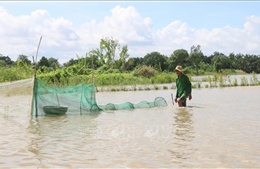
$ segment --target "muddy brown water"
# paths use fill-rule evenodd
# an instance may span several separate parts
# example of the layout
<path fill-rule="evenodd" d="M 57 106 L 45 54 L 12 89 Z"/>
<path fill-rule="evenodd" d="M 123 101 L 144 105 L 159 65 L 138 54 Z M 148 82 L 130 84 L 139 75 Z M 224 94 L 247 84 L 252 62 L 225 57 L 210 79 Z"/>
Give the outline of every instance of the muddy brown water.
<path fill-rule="evenodd" d="M 176 92 L 174 90 L 112 92 L 96 92 L 97 103 L 101 105 L 108 103 L 119 103 L 128 102 L 137 103 L 143 100 L 150 101 L 159 96 L 166 99 L 168 106 L 161 107 L 127 110 L 103 111 L 98 114 L 85 115 L 41 116 L 36 118 L 30 116 L 31 100 L 31 95 L 0 95 L 0 168 L 34 168 L 38 167 L 47 168 L 80 168 L 84 167 L 97 168 L 187 168 L 195 167 L 200 168 L 260 168 L 260 162 L 260 86 L 250 86 L 248 87 L 237 87 L 215 88 L 193 89 L 193 99 L 187 102 L 188 107 L 180 108 L 172 104 L 170 94 Z"/>

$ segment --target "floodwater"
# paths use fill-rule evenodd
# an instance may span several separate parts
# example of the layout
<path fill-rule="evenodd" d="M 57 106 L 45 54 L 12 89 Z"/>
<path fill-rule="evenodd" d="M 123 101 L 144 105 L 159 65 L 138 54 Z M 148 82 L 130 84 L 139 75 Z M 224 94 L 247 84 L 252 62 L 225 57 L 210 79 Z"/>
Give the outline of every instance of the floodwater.
<path fill-rule="evenodd" d="M 172 104 L 171 95 L 175 90 L 136 91 L 124 92 L 100 92 L 96 94 L 97 103 L 101 105 L 108 103 L 119 103 L 128 102 L 137 103 L 143 100 L 151 101 L 158 96 L 165 98 L 168 103 L 167 107 L 160 107 L 129 110 L 104 111 L 98 114 L 84 115 L 51 116 L 31 117 L 30 113 L 31 95 L 10 96 L 0 96 L 0 168 L 34 168 L 38 167 L 47 168 L 134 168 L 251 168 L 260 168 L 260 86 L 248 86 L 246 87 L 208 88 L 200 89 L 193 89 L 193 99 L 187 102 L 188 108 L 178 108 L 176 104 Z"/>

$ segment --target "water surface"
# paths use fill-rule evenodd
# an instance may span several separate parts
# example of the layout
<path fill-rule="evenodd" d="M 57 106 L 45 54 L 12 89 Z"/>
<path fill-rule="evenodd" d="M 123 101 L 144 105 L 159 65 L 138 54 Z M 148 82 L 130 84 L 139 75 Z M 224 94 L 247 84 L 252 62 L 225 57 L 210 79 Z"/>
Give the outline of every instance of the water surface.
<path fill-rule="evenodd" d="M 8 96 L 0 96 L 0 143 L 1 147 L 0 156 L 0 168 L 16 168 L 44 167 L 48 168 L 61 167 L 69 167 L 76 168 L 80 167 L 103 168 L 189 168 L 193 167 L 200 168 L 260 168 L 260 103 L 260 86 L 238 87 L 193 89 L 193 100 L 187 102 L 188 108 L 178 108 L 176 104 L 172 105 L 170 93 L 176 94 L 174 90 L 139 91 L 123 92 L 97 92 L 96 97 L 98 104 L 131 102 L 137 103 L 143 100 L 152 101 L 159 96 L 165 98 L 168 103 L 168 107 L 160 107 L 129 110 L 106 111 L 86 115 L 44 116 L 35 118 L 30 116 L 30 104 L 32 99 L 30 95 Z"/>

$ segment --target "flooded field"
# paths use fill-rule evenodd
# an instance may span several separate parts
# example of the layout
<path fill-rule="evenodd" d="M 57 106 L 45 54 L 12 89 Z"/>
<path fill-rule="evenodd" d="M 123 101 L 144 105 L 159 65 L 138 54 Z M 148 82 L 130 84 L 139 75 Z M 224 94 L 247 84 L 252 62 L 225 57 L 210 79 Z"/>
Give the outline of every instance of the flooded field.
<path fill-rule="evenodd" d="M 159 96 L 166 99 L 168 106 L 162 107 L 148 108 L 129 110 L 104 111 L 87 115 L 41 116 L 36 118 L 30 116 L 31 101 L 32 95 L 0 95 L 0 143 L 1 147 L 0 156 L 0 168 L 7 168 L 52 168 L 56 167 L 65 168 L 145 168 L 260 168 L 260 103 L 260 86 L 248 86 L 244 87 L 206 88 L 193 90 L 193 100 L 187 102 L 188 108 L 178 108 L 176 104 L 172 105 L 171 93 L 175 94 L 176 90 L 133 91 L 123 92 L 100 92 L 96 93 L 97 104 L 132 102 L 137 103 L 143 100 L 150 101 Z"/>

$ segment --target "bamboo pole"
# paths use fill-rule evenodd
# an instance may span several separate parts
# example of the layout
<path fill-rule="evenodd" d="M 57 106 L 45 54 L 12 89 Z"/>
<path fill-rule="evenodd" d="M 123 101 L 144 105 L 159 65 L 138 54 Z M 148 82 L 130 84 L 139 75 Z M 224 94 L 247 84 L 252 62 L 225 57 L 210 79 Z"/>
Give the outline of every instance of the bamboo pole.
<path fill-rule="evenodd" d="M 35 106 L 36 111 L 35 115 L 38 116 L 37 103 L 37 96 L 35 96 L 36 87 L 35 83 L 37 82 L 36 75 L 36 68 L 38 53 L 40 45 L 42 38 L 42 36 L 41 36 L 39 41 L 36 53 L 36 55 L 35 60 L 33 57 L 34 66 L 34 70 L 33 85 L 33 94 L 32 98 L 31 111 L 31 115 L 33 115 L 33 106 Z M 35 101 L 35 105 L 34 103 Z"/>

